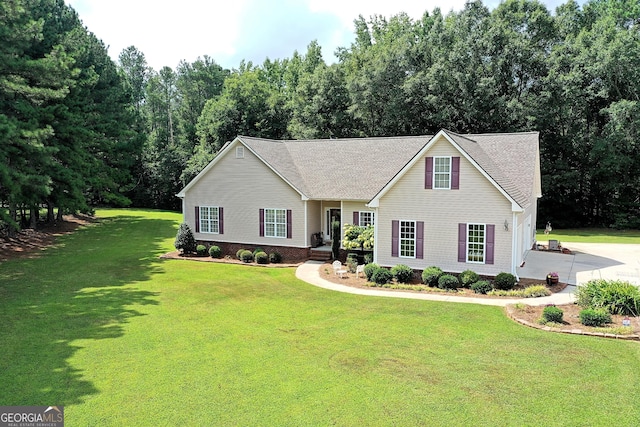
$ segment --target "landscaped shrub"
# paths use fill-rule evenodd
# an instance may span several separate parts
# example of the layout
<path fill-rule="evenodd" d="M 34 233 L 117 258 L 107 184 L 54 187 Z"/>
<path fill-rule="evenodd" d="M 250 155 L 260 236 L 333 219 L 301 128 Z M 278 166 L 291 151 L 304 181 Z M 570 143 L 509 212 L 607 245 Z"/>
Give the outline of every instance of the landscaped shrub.
<path fill-rule="evenodd" d="M 511 290 L 515 286 L 516 280 L 515 276 L 513 274 L 502 272 L 495 277 L 494 282 L 494 288 L 501 290 Z"/>
<path fill-rule="evenodd" d="M 459 278 L 460 282 L 463 287 L 469 287 L 474 283 L 475 283 L 480 280 L 480 276 L 475 272 L 471 270 L 464 270 L 459 276 Z"/>
<path fill-rule="evenodd" d="M 256 254 L 260 252 L 265 252 L 262 248 L 258 247 L 256 247 L 253 251 L 252 253 L 255 259 Z"/>
<path fill-rule="evenodd" d="M 174 244 L 175 248 L 185 254 L 195 252 L 196 248 L 196 241 L 192 232 L 190 228 L 185 222 L 181 223 L 177 232 L 176 237 Z"/>
<path fill-rule="evenodd" d="M 592 308 L 586 308 L 588 309 L 581 310 L 579 314 L 580 321 L 583 325 L 588 326 L 600 327 L 606 324 L 611 323 L 611 316 L 609 312 L 605 309 L 601 308 L 596 309 Z"/>
<path fill-rule="evenodd" d="M 248 250 L 243 250 L 240 255 L 240 258 L 243 262 L 248 263 L 252 262 L 254 257 L 252 252 Z"/>
<path fill-rule="evenodd" d="M 543 310 L 542 315 L 542 319 L 543 323 L 550 323 L 548 322 L 557 323 L 562 323 L 563 319 L 563 311 L 559 308 L 553 305 L 549 305 L 551 306 L 546 306 Z"/>
<path fill-rule="evenodd" d="M 364 263 L 367 264 L 372 263 L 373 261 L 373 253 L 369 252 L 364 254 Z"/>
<path fill-rule="evenodd" d="M 255 260 L 257 264 L 268 264 L 269 260 L 269 256 L 263 251 L 259 252 L 257 252 L 254 256 Z"/>
<path fill-rule="evenodd" d="M 637 316 L 640 311 L 640 289 L 627 281 L 595 279 L 590 281 L 583 285 L 578 287 L 576 293 L 577 304 L 584 308 L 603 308 L 613 314 Z"/>
<path fill-rule="evenodd" d="M 475 293 L 480 294 L 486 294 L 491 291 L 493 290 L 493 286 L 489 281 L 485 280 L 481 280 L 476 282 L 471 285 L 471 288 Z"/>
<path fill-rule="evenodd" d="M 443 273 L 443 271 L 439 267 L 431 266 L 422 271 L 422 282 L 426 285 L 433 287 L 437 287 L 438 283 L 438 280 Z"/>
<path fill-rule="evenodd" d="M 380 286 L 384 285 L 390 282 L 394 278 L 391 272 L 385 268 L 379 267 L 372 273 L 371 281 L 375 283 Z"/>
<path fill-rule="evenodd" d="M 214 245 L 209 248 L 209 255 L 213 258 L 221 258 L 222 254 L 222 251 L 220 247 L 215 245 Z"/>
<path fill-rule="evenodd" d="M 242 248 L 240 249 L 236 252 L 236 258 L 239 260 L 243 259 L 242 258 L 242 253 L 247 250 Z"/>
<path fill-rule="evenodd" d="M 273 252 L 269 254 L 269 261 L 272 263 L 281 263 L 282 261 L 282 256 L 280 253 L 276 252 Z"/>
<path fill-rule="evenodd" d="M 381 267 L 378 264 L 374 263 L 369 263 L 365 265 L 364 269 L 364 273 L 368 281 L 372 281 L 372 276 L 375 271 Z"/>
<path fill-rule="evenodd" d="M 358 255 L 355 253 L 350 253 L 347 255 L 346 264 L 348 269 L 350 273 L 355 273 L 357 268 L 358 262 Z"/>
<path fill-rule="evenodd" d="M 412 268 L 403 264 L 399 264 L 394 266 L 391 270 L 392 275 L 398 283 L 410 283 L 413 278 L 414 273 Z"/>
<path fill-rule="evenodd" d="M 196 254 L 199 256 L 205 256 L 207 252 L 207 247 L 204 245 L 197 245 L 196 250 Z"/>
<path fill-rule="evenodd" d="M 442 289 L 457 289 L 460 285 L 458 278 L 452 275 L 448 274 L 444 274 L 438 278 L 438 287 Z"/>
<path fill-rule="evenodd" d="M 522 290 L 523 297 L 527 298 L 531 298 L 547 296 L 551 295 L 551 291 L 544 285 L 533 285 L 529 286 Z"/>

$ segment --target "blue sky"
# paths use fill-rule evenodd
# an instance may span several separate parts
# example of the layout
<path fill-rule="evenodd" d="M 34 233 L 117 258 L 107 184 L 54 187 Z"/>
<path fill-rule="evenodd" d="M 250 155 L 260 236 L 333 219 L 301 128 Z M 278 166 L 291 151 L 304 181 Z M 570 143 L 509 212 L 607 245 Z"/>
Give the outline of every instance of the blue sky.
<path fill-rule="evenodd" d="M 317 40 L 321 47 L 325 61 L 330 63 L 335 61 L 334 53 L 337 47 L 349 47 L 353 39 L 353 20 L 361 15 L 367 18 L 374 15 L 391 16 L 405 11 L 413 19 L 419 19 L 424 12 L 439 7 L 445 14 L 451 10 L 460 11 L 464 6 L 465 0 L 234 0 L 191 0 L 150 2 L 137 0 L 65 0 L 77 11 L 85 26 L 108 46 L 110 56 L 115 60 L 124 48 L 133 45 L 145 54 L 148 64 L 157 71 L 165 65 L 175 69 L 181 59 L 192 63 L 197 57 L 207 55 L 226 68 L 236 68 L 242 59 L 260 64 L 267 58 L 276 59 L 291 57 L 295 49 L 303 54 L 311 40 Z M 564 0 L 542 0 L 551 12 Z M 499 4 L 499 0 L 485 0 L 484 4 L 491 8 Z"/>

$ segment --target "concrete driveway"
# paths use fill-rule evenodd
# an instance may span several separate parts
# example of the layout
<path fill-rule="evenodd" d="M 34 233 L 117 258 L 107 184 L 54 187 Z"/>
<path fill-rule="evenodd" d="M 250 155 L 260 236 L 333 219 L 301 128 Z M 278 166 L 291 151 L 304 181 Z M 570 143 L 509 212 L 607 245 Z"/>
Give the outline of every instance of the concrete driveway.
<path fill-rule="evenodd" d="M 548 272 L 558 272 L 561 281 L 574 285 L 578 285 L 593 279 L 625 280 L 640 286 L 640 244 L 604 244 L 563 242 L 563 246 L 571 250 L 572 254 L 529 250 L 525 255 L 525 265 L 517 270 L 519 277 L 528 278 L 545 279 Z"/>

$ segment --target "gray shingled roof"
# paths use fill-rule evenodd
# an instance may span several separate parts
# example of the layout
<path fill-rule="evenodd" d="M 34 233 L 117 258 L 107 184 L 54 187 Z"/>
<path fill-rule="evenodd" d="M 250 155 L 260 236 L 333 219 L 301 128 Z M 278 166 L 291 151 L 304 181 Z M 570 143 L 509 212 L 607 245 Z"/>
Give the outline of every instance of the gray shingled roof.
<path fill-rule="evenodd" d="M 431 138 L 430 136 L 374 138 L 333 139 L 325 140 L 284 140 L 278 141 L 241 136 L 240 139 L 254 152 L 302 193 L 311 199 L 336 200 L 369 200 L 401 170 Z"/>
<path fill-rule="evenodd" d="M 311 199 L 336 200 L 370 200 L 390 182 L 392 178 L 402 170 L 434 136 L 363 138 L 319 140 L 273 140 L 239 136 L 243 143 L 289 182 L 301 193 Z M 448 131 L 443 131 L 466 153 L 508 194 L 522 207 L 528 206 L 534 184 L 536 157 L 538 153 L 538 132 L 522 133 L 461 135 Z"/>

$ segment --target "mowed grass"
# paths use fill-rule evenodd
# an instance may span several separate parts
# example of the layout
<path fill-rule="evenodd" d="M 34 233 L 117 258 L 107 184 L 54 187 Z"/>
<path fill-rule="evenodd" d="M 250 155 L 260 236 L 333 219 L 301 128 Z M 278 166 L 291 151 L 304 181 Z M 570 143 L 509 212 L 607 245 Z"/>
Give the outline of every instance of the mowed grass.
<path fill-rule="evenodd" d="M 537 230 L 537 238 L 539 242 L 544 242 L 549 239 L 554 239 L 563 242 L 590 243 L 636 244 L 640 244 L 640 230 L 620 230 L 600 228 L 587 228 L 583 229 L 554 229 L 547 235 L 544 234 L 544 229 Z"/>
<path fill-rule="evenodd" d="M 637 425 L 640 415 L 640 398 L 636 390 L 640 379 L 640 347 L 638 343 L 555 334 L 527 328 L 507 319 L 500 307 L 358 296 L 323 290 L 297 280 L 292 268 L 267 268 L 159 259 L 157 255 L 170 250 L 181 215 L 154 211 L 98 211 L 103 221 L 60 239 L 60 243 L 37 258 L 0 263 L 0 405 L 63 405 L 68 426 L 240 425 L 277 426 L 422 426 L 426 425 L 523 426 Z"/>

